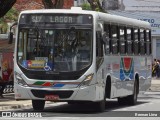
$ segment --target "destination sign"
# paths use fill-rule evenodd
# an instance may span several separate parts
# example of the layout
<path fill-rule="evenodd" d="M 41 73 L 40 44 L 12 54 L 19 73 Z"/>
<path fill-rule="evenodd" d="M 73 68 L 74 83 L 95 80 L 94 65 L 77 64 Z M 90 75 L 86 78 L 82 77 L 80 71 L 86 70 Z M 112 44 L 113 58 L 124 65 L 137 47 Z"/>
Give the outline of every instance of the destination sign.
<path fill-rule="evenodd" d="M 73 23 L 74 22 L 74 18 L 73 17 L 65 16 L 51 16 L 50 18 L 50 22 L 57 23 Z"/>
<path fill-rule="evenodd" d="M 59 24 L 92 24 L 93 22 L 93 20 L 92 15 L 88 15 L 84 14 L 86 15 L 82 14 L 84 15 L 72 14 L 23 14 L 25 15 L 21 15 L 20 22 L 20 24 L 25 24 L 30 23 L 34 24 L 35 23 L 44 23 Z"/>

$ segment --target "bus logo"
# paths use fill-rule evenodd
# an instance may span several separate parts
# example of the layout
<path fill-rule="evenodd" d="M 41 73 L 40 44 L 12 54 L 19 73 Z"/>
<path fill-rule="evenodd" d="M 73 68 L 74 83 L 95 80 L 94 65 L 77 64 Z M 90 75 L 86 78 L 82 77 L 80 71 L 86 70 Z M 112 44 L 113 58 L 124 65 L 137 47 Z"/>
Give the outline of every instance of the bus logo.
<path fill-rule="evenodd" d="M 126 58 L 121 58 L 120 65 L 120 80 L 122 81 L 127 80 L 130 79 L 128 80 L 133 80 L 134 72 L 134 65 L 133 58 L 125 57 Z"/>

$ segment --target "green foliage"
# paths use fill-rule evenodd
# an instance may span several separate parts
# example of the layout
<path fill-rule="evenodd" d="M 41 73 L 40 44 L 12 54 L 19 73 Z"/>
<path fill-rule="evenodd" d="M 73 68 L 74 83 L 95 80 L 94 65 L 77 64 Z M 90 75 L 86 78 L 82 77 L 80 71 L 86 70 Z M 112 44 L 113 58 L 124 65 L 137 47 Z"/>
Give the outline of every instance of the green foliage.
<path fill-rule="evenodd" d="M 13 9 L 10 9 L 4 17 L 6 19 L 13 21 L 17 21 L 19 13 L 15 8 L 11 8 Z"/>
<path fill-rule="evenodd" d="M 104 12 L 99 9 L 101 8 L 96 8 L 95 11 Z"/>
<path fill-rule="evenodd" d="M 12 22 L 17 21 L 19 13 L 15 8 L 11 8 L 4 17 L 0 18 L 0 33 L 6 33 L 7 31 L 8 26 L 7 22 Z"/>
<path fill-rule="evenodd" d="M 83 10 L 91 10 L 91 8 L 90 4 L 86 3 L 83 3 L 85 4 L 81 4 L 83 5 L 81 6 Z"/>
<path fill-rule="evenodd" d="M 82 9 L 85 10 L 92 10 L 102 12 L 106 12 L 102 9 L 101 5 L 100 7 L 98 3 L 95 7 L 94 5 L 94 9 L 92 9 L 91 4 L 87 3 L 85 3 L 81 5 Z"/>

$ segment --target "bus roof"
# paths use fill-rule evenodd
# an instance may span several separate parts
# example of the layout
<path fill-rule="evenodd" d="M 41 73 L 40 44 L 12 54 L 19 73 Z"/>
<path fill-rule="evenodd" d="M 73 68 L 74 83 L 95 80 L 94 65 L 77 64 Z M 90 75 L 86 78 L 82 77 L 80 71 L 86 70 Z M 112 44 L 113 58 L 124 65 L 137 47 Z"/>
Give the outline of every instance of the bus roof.
<path fill-rule="evenodd" d="M 123 17 L 124 16 L 113 15 L 106 13 L 98 12 L 96 11 L 82 10 L 82 8 L 78 7 L 73 7 L 70 9 L 44 9 L 34 10 L 30 10 L 22 11 L 21 14 L 28 14 L 26 13 L 32 14 L 45 13 L 43 14 L 50 13 L 61 13 L 68 14 L 66 13 L 77 14 L 91 14 L 97 18 L 97 20 L 101 20 L 107 23 L 112 23 L 119 24 L 127 26 L 133 26 L 141 28 L 144 28 L 151 29 L 150 23 L 143 21 L 131 18 Z"/>

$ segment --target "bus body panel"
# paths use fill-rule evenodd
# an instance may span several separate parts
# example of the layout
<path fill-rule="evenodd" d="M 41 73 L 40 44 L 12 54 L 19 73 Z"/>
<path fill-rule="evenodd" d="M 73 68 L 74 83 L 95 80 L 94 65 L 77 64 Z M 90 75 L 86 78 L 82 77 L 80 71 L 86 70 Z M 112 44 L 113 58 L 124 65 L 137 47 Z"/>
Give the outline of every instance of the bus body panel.
<path fill-rule="evenodd" d="M 104 22 L 110 23 L 112 22 L 116 24 L 120 24 L 137 27 L 141 26 L 143 28 L 150 29 L 149 23 L 138 21 L 140 20 L 135 20 L 118 16 L 112 15 L 96 12 L 83 11 L 63 10 L 37 10 L 33 11 L 26 11 L 21 13 L 20 15 L 25 14 L 34 14 L 38 13 L 45 14 L 51 13 L 78 14 L 89 14 L 93 16 L 93 36 L 92 41 L 93 39 L 92 58 L 92 65 L 88 69 L 79 79 L 71 80 L 47 80 L 29 79 L 21 70 L 17 62 L 18 56 L 17 57 L 18 38 L 17 36 L 15 50 L 14 69 L 15 73 L 21 74 L 23 79 L 29 86 L 22 86 L 17 83 L 16 77 L 14 78 L 15 96 L 16 99 L 34 99 L 45 100 L 45 98 L 36 97 L 30 90 L 45 90 L 47 94 L 53 91 L 59 92 L 63 92 L 74 91 L 68 98 L 58 98 L 59 101 L 95 101 L 99 101 L 103 100 L 105 93 L 106 82 L 108 77 L 111 77 L 111 86 L 110 98 L 122 97 L 132 95 L 134 87 L 135 75 L 138 74 L 139 78 L 139 90 L 144 91 L 150 87 L 151 75 L 151 64 L 152 58 L 145 56 L 123 55 L 118 55 L 120 54 L 114 55 L 110 54 L 106 55 L 104 53 L 104 58 L 103 62 L 97 70 L 96 65 L 96 33 L 99 29 L 98 28 L 98 23 L 101 22 L 104 24 Z M 93 78 L 90 84 L 86 86 L 81 86 L 82 82 L 88 74 L 93 74 Z M 44 86 L 49 84 L 58 83 L 64 87 L 57 88 Z M 44 83 L 39 85 L 34 85 L 35 82 Z M 67 85 L 66 83 L 71 83 Z M 20 21 L 20 16 L 19 18 Z M 18 36 L 18 32 L 17 35 Z"/>

